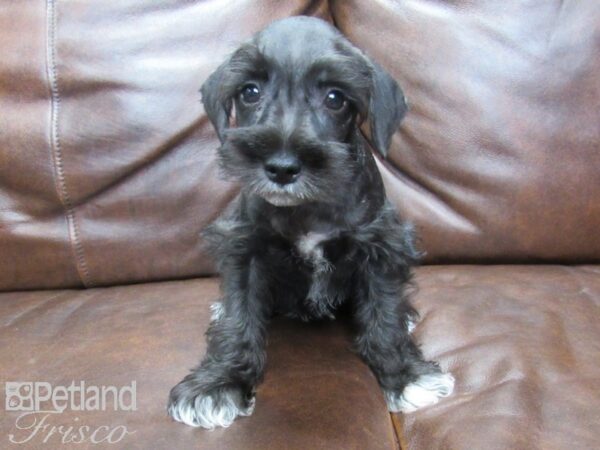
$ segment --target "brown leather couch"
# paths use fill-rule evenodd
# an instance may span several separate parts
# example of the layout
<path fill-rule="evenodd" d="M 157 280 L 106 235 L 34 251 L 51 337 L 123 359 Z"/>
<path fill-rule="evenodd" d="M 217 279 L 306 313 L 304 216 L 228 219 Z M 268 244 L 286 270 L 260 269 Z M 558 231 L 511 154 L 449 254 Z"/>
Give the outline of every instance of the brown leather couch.
<path fill-rule="evenodd" d="M 0 3 L 0 290 L 0 381 L 123 386 L 136 382 L 136 410 L 74 410 L 50 414 L 16 412 L 8 383 L 0 419 L 0 448 L 252 449 L 600 449 L 600 223 L 600 3 L 595 0 L 560 1 L 334 0 L 111 1 L 5 0 Z M 415 303 L 422 316 L 415 333 L 427 357 L 438 360 L 457 377 L 456 392 L 436 405 L 406 416 L 388 414 L 381 392 L 367 367 L 350 351 L 351 334 L 345 322 L 313 325 L 276 320 L 270 334 L 268 371 L 253 416 L 236 421 L 229 429 L 210 432 L 171 422 L 165 410 L 168 391 L 201 357 L 210 304 L 218 295 L 218 281 L 197 234 L 233 197 L 237 188 L 219 178 L 214 156 L 217 140 L 199 101 L 198 89 L 204 79 L 236 45 L 274 19 L 297 14 L 317 15 L 329 20 L 395 76 L 406 92 L 412 108 L 393 140 L 389 159 L 379 162 L 389 195 L 403 215 L 417 225 L 427 257 L 416 273 Z M 84 435 L 81 443 L 67 430 Z"/>

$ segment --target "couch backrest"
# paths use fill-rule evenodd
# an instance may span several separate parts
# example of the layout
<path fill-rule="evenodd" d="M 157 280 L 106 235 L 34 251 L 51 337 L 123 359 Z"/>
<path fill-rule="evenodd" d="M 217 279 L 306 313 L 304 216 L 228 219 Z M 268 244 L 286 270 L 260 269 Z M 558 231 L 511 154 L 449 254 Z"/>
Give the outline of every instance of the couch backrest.
<path fill-rule="evenodd" d="M 160 3 L 150 0 L 114 2 L 67 2 L 23 0 L 4 4 L 0 14 L 0 289 L 89 286 L 195 276 L 213 272 L 213 266 L 203 251 L 198 231 L 221 211 L 237 190 L 219 177 L 215 159 L 216 137 L 204 114 L 198 92 L 199 85 L 233 48 L 273 19 L 296 14 L 330 16 L 345 34 L 386 67 L 402 84 L 413 107 L 395 137 L 389 161 L 380 163 L 389 193 L 403 215 L 417 223 L 430 262 L 507 262 L 528 260 L 573 262 L 599 260 L 600 250 L 600 13 L 595 0 L 582 0 L 559 8 L 560 2 L 475 2 L 309 1 L 228 1 Z"/>
<path fill-rule="evenodd" d="M 418 224 L 430 262 L 579 262 L 600 260 L 600 2 L 592 0 L 565 2 L 560 0 L 448 1 L 341 0 L 332 2 L 332 13 L 338 27 L 356 44 L 384 65 L 405 89 L 412 108 L 395 137 L 390 157 L 382 166 L 389 193 L 404 214 Z"/>
<path fill-rule="evenodd" d="M 158 2 L 151 0 L 99 2 L 23 1 L 2 3 L 0 17 L 0 289 L 90 286 L 194 276 L 213 272 L 213 266 L 202 250 L 199 234 L 235 194 L 235 187 L 220 179 L 215 161 L 217 140 L 201 106 L 199 89 L 203 81 L 231 50 L 274 19 L 302 13 L 328 17 L 326 1 L 184 1 Z"/>

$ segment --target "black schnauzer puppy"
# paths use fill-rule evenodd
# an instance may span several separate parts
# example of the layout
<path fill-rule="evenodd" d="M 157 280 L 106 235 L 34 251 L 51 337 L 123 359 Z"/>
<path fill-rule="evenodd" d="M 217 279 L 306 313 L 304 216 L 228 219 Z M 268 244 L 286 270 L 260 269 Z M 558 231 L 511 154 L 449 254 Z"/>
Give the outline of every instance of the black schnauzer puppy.
<path fill-rule="evenodd" d="M 222 278 L 222 302 L 213 305 L 213 317 L 207 333 L 208 350 L 201 364 L 171 390 L 168 411 L 175 420 L 201 427 L 229 426 L 237 416 L 247 416 L 253 411 L 256 386 L 262 379 L 265 362 L 266 327 L 270 317 L 278 313 L 307 320 L 333 317 L 343 302 L 350 306 L 357 330 L 355 347 L 381 384 L 390 411 L 410 411 L 433 403 L 452 392 L 454 380 L 433 362 L 425 361 L 409 333 L 417 315 L 404 293 L 412 265 L 418 257 L 410 226 L 401 223 L 387 199 L 375 161 L 358 127 L 363 120 L 368 120 L 371 146 L 385 157 L 391 138 L 407 109 L 403 93 L 394 80 L 327 23 L 316 18 L 296 17 L 275 22 L 241 47 L 211 75 L 201 88 L 205 109 L 222 143 L 218 153 L 223 172 L 242 183 L 241 194 L 228 210 L 206 230 L 205 237 L 217 259 Z"/>

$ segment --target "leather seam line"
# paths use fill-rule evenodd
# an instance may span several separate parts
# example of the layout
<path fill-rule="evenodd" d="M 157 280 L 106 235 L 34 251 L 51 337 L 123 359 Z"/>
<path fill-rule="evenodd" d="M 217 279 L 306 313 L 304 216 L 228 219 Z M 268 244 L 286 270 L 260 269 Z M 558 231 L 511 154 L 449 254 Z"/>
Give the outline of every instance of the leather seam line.
<path fill-rule="evenodd" d="M 400 420 L 397 415 L 397 413 L 393 413 L 389 412 L 390 425 L 391 425 L 395 439 L 396 450 L 404 450 L 408 449 L 407 441 L 404 435 L 404 430 L 399 431 L 399 427 L 396 423 L 396 420 Z"/>
<path fill-rule="evenodd" d="M 80 240 L 79 226 L 77 222 L 73 203 L 68 192 L 63 163 L 63 157 L 58 125 L 58 117 L 60 109 L 61 99 L 59 91 L 56 64 L 56 26 L 57 22 L 56 15 L 55 0 L 47 0 L 47 39 L 46 54 L 47 72 L 51 101 L 51 115 L 50 142 L 55 178 L 55 187 L 66 216 L 71 247 L 75 260 L 77 272 L 84 287 L 89 287 L 93 285 L 85 258 L 83 247 Z"/>

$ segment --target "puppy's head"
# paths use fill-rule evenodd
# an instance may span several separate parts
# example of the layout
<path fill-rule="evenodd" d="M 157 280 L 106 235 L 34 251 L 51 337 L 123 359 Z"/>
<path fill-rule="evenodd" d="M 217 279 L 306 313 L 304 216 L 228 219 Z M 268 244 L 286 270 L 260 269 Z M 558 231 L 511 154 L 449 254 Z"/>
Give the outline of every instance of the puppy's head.
<path fill-rule="evenodd" d="M 218 134 L 222 144 L 219 150 L 220 163 L 226 174 L 239 179 L 247 190 L 278 206 L 290 206 L 313 201 L 330 202 L 352 182 L 357 159 L 356 130 L 362 120 L 369 119 L 372 146 L 385 157 L 392 136 L 407 109 L 403 93 L 392 78 L 351 44 L 334 28 L 322 20 L 305 17 L 294 17 L 275 22 L 244 44 L 210 76 L 201 89 L 205 109 Z"/>

